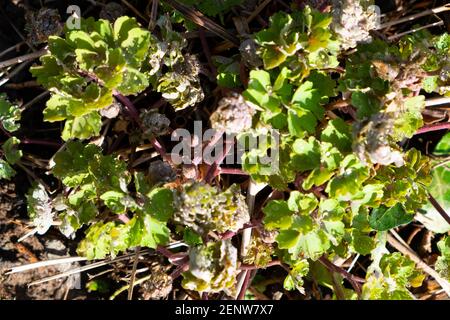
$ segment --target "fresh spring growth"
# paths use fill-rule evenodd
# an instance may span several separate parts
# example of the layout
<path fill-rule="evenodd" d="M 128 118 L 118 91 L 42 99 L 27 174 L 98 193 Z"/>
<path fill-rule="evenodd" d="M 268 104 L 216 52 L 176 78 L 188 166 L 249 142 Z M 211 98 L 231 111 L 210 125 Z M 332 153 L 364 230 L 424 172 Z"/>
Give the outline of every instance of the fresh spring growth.
<path fill-rule="evenodd" d="M 384 254 L 379 262 L 379 264 L 374 272 L 369 274 L 367 281 L 363 286 L 362 291 L 362 295 L 364 299 L 377 300 L 410 300 L 414 298 L 408 288 L 420 287 L 425 276 L 425 275 L 415 269 L 415 265 L 414 262 L 397 252 L 390 254 Z"/>
<path fill-rule="evenodd" d="M 12 132 L 17 131 L 20 127 L 21 111 L 18 105 L 11 103 L 7 98 L 6 94 L 0 94 L 0 122 L 4 129 L 8 131 L 8 132 Z"/>
<path fill-rule="evenodd" d="M 154 248 L 159 244 L 164 244 L 168 241 L 170 232 L 166 225 L 173 212 L 173 192 L 162 187 L 151 177 L 147 178 L 143 173 L 136 173 L 132 179 L 126 168 L 126 163 L 112 155 L 104 156 L 100 148 L 92 144 L 84 145 L 80 142 L 68 142 L 66 149 L 56 153 L 53 174 L 63 182 L 65 186 L 73 188 L 67 197 L 58 196 L 52 202 L 58 218 L 62 222 L 59 228 L 68 237 L 84 225 L 90 226 L 86 232 L 86 238 L 79 244 L 78 251 L 80 255 L 86 256 L 90 259 L 104 258 L 108 255 L 115 255 L 128 249 L 138 246 L 143 246 Z M 133 217 L 125 224 L 113 219 L 115 215 L 127 213 L 133 213 Z M 98 218 L 99 212 L 106 212 L 110 213 L 113 221 L 104 221 Z M 130 193 L 128 186 L 133 181 L 136 194 Z"/>
<path fill-rule="evenodd" d="M 260 45 L 260 53 L 266 70 L 285 66 L 291 70 L 291 77 L 301 79 L 308 75 L 311 68 L 332 68 L 338 65 L 337 55 L 339 48 L 339 43 L 336 37 L 331 31 L 329 27 L 332 21 L 332 17 L 328 14 L 323 14 L 307 6 L 303 11 L 296 11 L 291 14 L 280 12 L 273 15 L 270 19 L 270 27 L 255 34 L 255 42 Z"/>
<path fill-rule="evenodd" d="M 442 277 L 448 280 L 450 280 L 450 237 L 443 237 L 437 244 L 439 250 L 441 255 L 438 258 L 435 265 L 436 270 L 437 270 Z"/>
<path fill-rule="evenodd" d="M 422 115 L 426 100 L 421 91 L 449 95 L 449 35 L 434 37 L 424 30 L 403 38 L 395 45 L 371 38 L 369 31 L 377 25 L 375 13 L 368 8 L 372 1 L 334 1 L 333 11 L 327 14 L 308 7 L 301 11 L 274 13 L 266 29 L 256 32 L 241 48 L 240 54 L 228 59 L 219 59 L 218 86 L 240 87 L 240 63 L 250 68 L 248 87 L 240 94 L 234 93 L 224 97 L 210 117 L 211 128 L 237 134 L 236 147 L 243 146 L 242 168 L 249 176 L 249 183 L 260 183 L 273 189 L 269 199 L 258 203 L 251 213 L 240 186 L 218 176 L 216 184 L 180 178 L 174 163 L 158 160 L 135 167 L 118 154 L 105 154 L 101 147 L 73 139 L 87 139 L 99 134 L 103 116 L 116 117 L 115 97 L 139 94 L 151 86 L 178 111 L 199 103 L 205 98 L 199 76 L 201 67 L 197 57 L 186 52 L 188 41 L 172 27 L 168 14 L 157 19 L 155 36 L 139 25 L 134 18 L 122 17 L 103 20 L 84 19 L 80 30 L 66 30 L 64 37 L 49 36 L 49 53 L 30 71 L 52 94 L 44 113 L 45 121 L 66 121 L 61 137 L 68 142 L 55 156 L 51 173 L 63 184 L 62 193 L 52 197 L 40 183 L 33 186 L 27 197 L 31 222 L 40 234 L 55 224 L 66 237 L 74 237 L 77 231 L 86 233 L 76 251 L 89 259 L 103 259 L 139 246 L 155 249 L 178 241 L 183 242 L 180 251 L 183 289 L 206 293 L 236 294 L 237 277 L 242 263 L 261 269 L 276 259 L 287 270 L 283 288 L 303 292 L 307 280 L 322 272 L 318 283 L 332 289 L 343 284 L 342 277 L 333 285 L 323 279 L 337 274 L 320 265 L 324 260 L 350 259 L 358 255 L 370 257 L 371 263 L 363 284 L 353 290 L 345 288 L 344 296 L 366 299 L 413 299 L 411 289 L 420 286 L 424 277 L 413 262 L 400 254 L 387 252 L 385 236 L 389 230 L 411 223 L 426 206 L 430 193 L 437 192 L 431 181 L 448 181 L 448 168 L 434 168 L 431 159 L 415 149 L 404 150 L 404 141 L 411 138 L 424 123 Z M 144 137 L 152 139 L 170 132 L 170 115 L 147 109 L 140 113 L 138 121 Z M 12 166 L 20 160 L 19 139 L 12 137 L 3 144 L 0 177 L 9 179 L 14 173 Z M 152 298 L 165 297 L 175 283 L 165 270 L 157 270 L 146 284 Z M 13 132 L 19 128 L 20 109 L 5 100 L 3 95 L 0 99 L 0 116 L 6 130 Z M 444 278 L 449 276 L 448 236 L 437 242 L 441 254 L 434 267 Z M 215 16 L 231 8 L 237 1 L 224 1 L 212 9 L 210 0 L 194 4 L 207 15 Z M 250 221 L 254 224 L 246 253 L 241 255 L 236 247 L 242 231 Z M 444 138 L 436 149 L 436 156 L 448 156 L 448 138 Z M 257 57 L 247 55 L 245 48 L 256 48 Z M 335 100 L 346 107 L 333 107 Z M 250 141 L 262 142 L 252 146 Z"/>
<path fill-rule="evenodd" d="M 44 112 L 44 120 L 52 122 L 66 120 L 62 136 L 64 140 L 75 138 L 84 139 L 98 135 L 102 126 L 101 111 L 113 104 L 113 97 L 120 95 L 137 95 L 152 84 L 175 108 L 180 109 L 196 104 L 204 98 L 198 77 L 198 63 L 193 56 L 182 57 L 181 51 L 186 42 L 181 35 L 171 29 L 170 22 L 164 15 L 158 21 L 163 39 L 159 40 L 148 31 L 140 26 L 134 18 L 124 16 L 119 18 L 112 24 L 106 20 L 82 19 L 81 30 L 66 30 L 65 37 L 50 36 L 48 40 L 49 53 L 40 58 L 41 65 L 32 67 L 31 72 L 38 82 L 53 93 Z M 162 73 L 163 66 L 170 67 L 169 71 Z"/>
<path fill-rule="evenodd" d="M 122 17 L 115 21 L 113 25 L 107 20 L 82 19 L 81 30 L 66 30 L 65 38 L 50 36 L 48 41 L 49 53 L 40 58 L 41 65 L 32 67 L 31 72 L 40 84 L 49 89 L 53 93 L 44 112 L 44 120 L 52 122 L 66 120 L 62 136 L 64 140 L 74 138 L 85 139 L 99 134 L 101 127 L 101 116 L 99 111 L 111 105 L 115 94 L 132 95 L 139 93 L 149 86 L 148 77 L 145 73 L 144 66 L 149 47 L 155 40 L 148 31 L 140 27 L 134 18 Z"/>
<path fill-rule="evenodd" d="M 423 124 L 421 112 L 424 107 L 424 97 L 412 94 L 423 88 L 427 75 L 424 69 L 427 56 L 436 49 L 407 46 L 414 39 L 406 38 L 397 46 L 391 46 L 378 40 L 357 46 L 357 51 L 345 60 L 345 71 L 336 82 L 329 74 L 329 57 L 337 52 L 336 45 L 351 46 L 371 39 L 355 39 L 354 43 L 342 45 L 341 36 L 328 29 L 319 33 L 320 28 L 331 24 L 331 17 L 308 8 L 300 13 L 277 13 L 271 19 L 270 27 L 254 35 L 266 70 L 251 70 L 249 86 L 243 95 L 257 113 L 258 126 L 280 129 L 279 161 L 281 170 L 275 174 L 264 174 L 262 165 L 244 161 L 256 157 L 258 151 L 252 150 L 243 155 L 243 168 L 255 181 L 266 183 L 283 191 L 291 182 L 303 192 L 291 191 L 287 200 L 270 200 L 263 209 L 265 216 L 263 221 L 266 229 L 277 231 L 276 241 L 279 248 L 288 253 L 287 263 L 301 259 L 315 260 L 327 254 L 346 256 L 352 253 L 367 255 L 376 247 L 378 240 L 372 235 L 412 222 L 415 212 L 427 202 L 427 188 L 431 182 L 431 161 L 413 149 L 404 153 L 396 143 L 412 136 Z M 351 99 L 351 103 L 356 109 L 356 120 L 352 125 L 339 116 L 328 117 L 323 106 L 339 92 Z M 313 48 L 327 54 L 324 64 L 311 60 L 312 49 L 307 47 L 312 43 L 318 45 Z M 303 74 L 299 77 L 289 63 L 302 57 L 304 62 Z M 289 289 L 294 286 L 290 277 L 285 284 Z M 386 267 L 393 261 L 386 258 L 384 262 Z"/>
<path fill-rule="evenodd" d="M 0 179 L 5 179 L 10 180 L 17 172 L 11 167 L 19 161 L 23 154 L 19 148 L 20 140 L 15 137 L 11 137 L 3 143 L 1 147 L 2 154 L 4 159 L 0 159 Z"/>

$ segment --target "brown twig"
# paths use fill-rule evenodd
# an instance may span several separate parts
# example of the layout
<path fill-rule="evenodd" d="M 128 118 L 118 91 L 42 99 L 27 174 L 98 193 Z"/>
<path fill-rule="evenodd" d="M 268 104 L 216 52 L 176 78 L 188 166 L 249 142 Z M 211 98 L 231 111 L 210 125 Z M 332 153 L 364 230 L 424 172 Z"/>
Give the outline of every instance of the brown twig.
<path fill-rule="evenodd" d="M 142 14 L 139 10 L 138 10 L 132 5 L 127 1 L 125 0 L 121 0 L 121 2 L 131 10 L 135 14 L 140 18 L 146 22 L 147 24 L 149 21 L 149 19 L 143 15 Z"/>
<path fill-rule="evenodd" d="M 20 90 L 21 89 L 30 88 L 40 86 L 35 80 L 29 80 L 31 81 L 27 81 L 20 83 L 14 83 L 6 84 L 4 87 L 8 89 Z"/>
<path fill-rule="evenodd" d="M 427 16 L 428 15 L 435 14 L 450 10 L 450 4 L 446 4 L 446 5 L 440 7 L 427 10 L 425 10 L 416 14 L 412 15 L 396 20 L 390 21 L 386 23 L 379 25 L 381 26 L 377 29 L 383 29 L 399 24 L 406 22 L 410 22 L 421 17 Z"/>
<path fill-rule="evenodd" d="M 43 49 L 38 51 L 13 58 L 0 62 L 0 69 L 8 67 L 12 65 L 35 59 L 39 57 L 48 53 L 47 49 Z"/>
<path fill-rule="evenodd" d="M 137 246 L 135 250 L 135 255 L 132 270 L 130 278 L 130 282 L 129 286 L 127 299 L 130 300 L 132 300 L 133 291 L 135 280 L 136 273 L 137 267 L 139 260 L 140 246 Z"/>
<path fill-rule="evenodd" d="M 240 45 L 239 39 L 222 27 L 202 14 L 202 13 L 190 7 L 184 5 L 174 0 L 165 0 L 165 2 L 178 11 L 190 20 L 202 27 L 214 33 L 220 37 L 224 39 L 229 41 L 236 46 Z"/>
<path fill-rule="evenodd" d="M 430 202 L 433 206 L 438 212 L 446 221 L 446 222 L 450 224 L 450 217 L 447 213 L 438 202 L 431 194 L 428 194 L 428 198 Z"/>
<path fill-rule="evenodd" d="M 19 43 L 8 48 L 1 52 L 0 53 L 0 57 L 1 57 L 7 54 L 12 51 L 17 50 L 15 51 L 19 51 L 19 49 L 22 45 L 26 43 L 27 42 L 23 41 Z"/>
<path fill-rule="evenodd" d="M 158 12 L 158 8 L 159 0 L 151 0 L 152 4 L 151 2 L 150 21 L 149 19 L 148 29 L 151 31 L 155 28 L 156 24 L 157 16 Z"/>
<path fill-rule="evenodd" d="M 247 23 L 249 23 L 256 17 L 260 14 L 260 12 L 273 0 L 265 0 L 254 10 L 250 16 L 246 19 Z"/>
<path fill-rule="evenodd" d="M 215 79 L 217 74 L 217 70 L 213 62 L 210 49 L 209 48 L 205 35 L 205 33 L 204 29 L 199 29 L 199 36 L 203 51 L 207 59 L 208 63 L 213 79 Z"/>
<path fill-rule="evenodd" d="M 50 91 L 45 91 L 43 92 L 37 96 L 33 98 L 33 99 L 22 106 L 20 108 L 22 112 L 26 110 L 32 106 L 36 103 L 43 99 L 45 99 L 49 94 L 50 96 Z"/>

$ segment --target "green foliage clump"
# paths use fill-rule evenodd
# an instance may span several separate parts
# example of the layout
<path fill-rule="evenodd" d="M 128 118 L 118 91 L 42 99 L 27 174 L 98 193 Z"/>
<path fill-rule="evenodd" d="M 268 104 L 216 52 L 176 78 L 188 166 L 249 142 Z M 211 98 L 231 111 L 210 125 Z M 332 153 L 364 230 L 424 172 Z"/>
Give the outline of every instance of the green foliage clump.
<path fill-rule="evenodd" d="M 316 260 L 328 251 L 331 247 L 335 247 L 339 245 L 345 236 L 345 228 L 344 219 L 345 211 L 336 200 L 324 200 L 320 201 L 312 194 L 303 194 L 297 191 L 293 191 L 287 201 L 277 200 L 270 201 L 263 210 L 265 214 L 264 223 L 266 228 L 270 230 L 276 229 L 280 232 L 276 238 L 279 249 L 287 249 L 293 259 L 300 258 L 307 258 Z"/>
<path fill-rule="evenodd" d="M 66 30 L 65 38 L 54 36 L 48 37 L 49 53 L 40 58 L 41 65 L 32 67 L 31 72 L 37 81 L 52 92 L 52 96 L 47 103 L 47 107 L 44 111 L 44 120 L 52 122 L 66 120 L 62 136 L 64 140 L 74 138 L 85 139 L 99 134 L 101 127 L 101 116 L 99 112 L 113 103 L 113 95 L 119 93 L 125 95 L 131 95 L 139 93 L 149 86 L 149 81 L 144 69 L 146 58 L 150 45 L 156 41 L 149 32 L 139 26 L 135 19 L 124 16 L 116 20 L 113 25 L 108 20 L 100 20 L 96 21 L 92 18 L 82 20 L 80 30 Z"/>
<path fill-rule="evenodd" d="M 267 29 L 260 31 L 254 35 L 256 43 L 260 45 L 260 49 L 261 57 L 264 63 L 264 69 L 269 70 L 278 67 L 288 67 L 292 72 L 291 77 L 302 79 L 308 75 L 311 69 L 318 69 L 333 68 L 338 65 L 337 54 L 339 50 L 339 44 L 336 38 L 329 28 L 333 18 L 329 14 L 325 14 L 307 7 L 302 11 L 296 11 L 292 14 L 288 14 L 284 12 L 275 13 L 270 19 L 270 25 Z"/>
<path fill-rule="evenodd" d="M 442 277 L 450 281 L 450 237 L 445 237 L 439 241 L 437 245 L 441 255 L 438 258 L 435 264 L 436 269 Z"/>
<path fill-rule="evenodd" d="M 187 41 L 178 33 L 173 31 L 167 17 L 163 16 L 158 20 L 163 39 L 160 41 L 147 30 L 141 27 L 134 18 L 124 16 L 115 20 L 113 24 L 106 20 L 82 19 L 80 30 L 66 30 L 65 38 L 49 36 L 49 53 L 40 58 L 41 65 L 32 67 L 31 72 L 38 82 L 53 93 L 44 112 L 44 120 L 52 122 L 66 120 L 62 136 L 64 140 L 75 138 L 86 139 L 99 134 L 102 125 L 100 111 L 110 106 L 113 102 L 113 97 L 120 95 L 136 95 L 152 85 L 179 110 L 203 100 L 203 94 L 198 77 L 198 68 L 194 58 L 184 58 L 181 52 Z M 163 66 L 172 68 L 163 72 Z"/>
<path fill-rule="evenodd" d="M 18 147 L 20 143 L 19 139 L 15 137 L 10 137 L 2 144 L 1 149 L 4 159 L 0 159 L 0 179 L 5 179 L 9 180 L 17 173 L 11 166 L 15 164 L 19 161 L 23 154 L 21 150 Z"/>
<path fill-rule="evenodd" d="M 61 222 L 59 226 L 62 233 L 69 237 L 84 225 L 88 225 L 86 236 L 80 243 L 78 247 L 78 253 L 90 259 L 99 259 L 110 255 L 115 256 L 119 252 L 138 246 L 154 248 L 168 242 L 170 231 L 166 225 L 173 212 L 173 194 L 171 190 L 148 183 L 143 173 L 135 173 L 134 180 L 136 193 L 132 193 L 127 189 L 132 180 L 125 163 L 112 155 L 104 156 L 100 148 L 92 144 L 85 145 L 77 141 L 67 142 L 66 148 L 55 155 L 54 162 L 53 174 L 61 180 L 65 186 L 71 189 L 68 195 L 59 195 L 52 201 L 41 185 L 30 191 L 28 198 L 29 205 L 28 210 L 30 217 L 40 233 L 44 233 L 52 224 L 55 217 Z M 125 222 L 120 222 L 116 216 L 132 213 L 133 217 Z"/>
<path fill-rule="evenodd" d="M 416 270 L 414 262 L 404 256 L 400 253 L 396 252 L 391 254 L 384 254 L 380 260 L 378 266 L 373 267 L 373 272 L 368 273 L 367 280 L 362 289 L 362 298 L 370 300 L 410 300 L 415 299 L 408 289 L 410 287 L 420 287 L 425 276 L 420 271 Z"/>
<path fill-rule="evenodd" d="M 254 265 L 260 268 L 265 268 L 272 260 L 273 249 L 272 245 L 265 243 L 257 233 L 256 235 L 252 236 L 251 241 L 248 247 L 246 255 L 242 259 L 244 264 Z"/>
<path fill-rule="evenodd" d="M 12 132 L 17 131 L 20 127 L 21 111 L 19 107 L 15 104 L 11 103 L 7 98 L 6 94 L 0 94 L 0 122 L 4 129 L 8 131 L 8 132 Z"/>
<path fill-rule="evenodd" d="M 249 201 L 253 195 L 252 184 L 266 184 L 274 190 L 270 198 L 257 204 L 253 213 L 237 184 L 221 190 L 218 178 L 216 186 L 176 175 L 174 167 L 163 161 L 152 161 L 147 171 L 139 171 L 118 155 L 105 153 L 95 144 L 71 140 L 92 138 L 100 133 L 102 117 L 116 99 L 126 103 L 125 95 L 137 95 L 151 86 L 178 111 L 202 102 L 204 95 L 199 76 L 201 66 L 195 55 L 186 52 L 187 39 L 174 29 L 168 14 L 157 19 L 155 35 L 140 26 L 134 18 L 120 17 L 112 23 L 106 20 L 82 19 L 81 30 L 66 30 L 64 37 L 49 36 L 49 53 L 41 58 L 41 65 L 30 69 L 39 82 L 52 92 L 43 116 L 46 121 L 66 121 L 61 137 L 68 142 L 50 161 L 51 174 L 62 182 L 63 191 L 54 197 L 40 184 L 34 184 L 27 196 L 29 217 L 38 234 L 42 234 L 55 224 L 67 238 L 84 229 L 85 236 L 78 246 L 77 253 L 90 259 L 102 259 L 139 246 L 155 249 L 174 240 L 189 248 L 187 252 L 176 252 L 169 262 L 181 262 L 175 274 L 182 270 L 184 289 L 208 293 L 224 292 L 234 296 L 241 262 L 259 268 L 266 268 L 272 261 L 290 269 L 283 283 L 285 289 L 303 292 L 305 279 L 312 277 L 320 284 L 351 299 L 413 299 L 410 289 L 421 285 L 424 278 L 413 262 L 400 254 L 387 252 L 385 236 L 389 230 L 410 223 L 421 209 L 430 212 L 429 192 L 447 207 L 449 188 L 441 188 L 449 179 L 447 166 L 433 168 L 433 161 L 415 149 L 404 150 L 402 142 L 412 137 L 423 124 L 422 113 L 426 101 L 420 90 L 449 95 L 449 35 L 434 37 L 425 31 L 403 38 L 397 45 L 371 39 L 369 32 L 375 24 L 373 13 L 363 16 L 357 15 L 372 1 L 357 1 L 360 5 L 353 8 L 346 0 L 333 14 L 317 11 L 307 6 L 301 11 L 274 13 L 267 28 L 254 34 L 250 40 L 257 48 L 258 58 L 249 63 L 244 56 L 216 57 L 218 87 L 237 88 L 244 82 L 242 63 L 252 67 L 245 92 L 222 99 L 210 119 L 213 128 L 238 134 L 237 141 L 243 147 L 242 168 L 250 176 Z M 361 293 L 355 285 L 355 291 L 343 287 L 343 278 L 329 265 L 338 259 L 348 259 L 353 255 L 372 256 Z M 170 133 L 170 121 L 167 115 L 147 109 L 135 118 L 144 136 L 157 143 L 156 137 Z M 19 138 L 11 137 L 1 147 L 0 178 L 10 179 L 15 172 L 12 166 L 20 161 Z M 0 116 L 4 129 L 12 133 L 19 129 L 20 109 L 0 95 Z M 233 0 L 216 2 L 208 0 L 197 2 L 184 0 L 209 16 L 219 15 L 240 2 Z M 448 236 L 437 243 L 441 253 L 435 269 L 448 279 L 450 258 Z M 160 298 L 172 289 L 172 276 L 164 272 L 150 279 Z M 234 237 L 247 227 L 253 227 L 249 245 L 239 255 Z M 449 156 L 448 135 L 436 147 L 435 156 Z M 363 32 L 357 38 L 347 38 L 349 29 Z M 335 105 L 332 99 L 338 96 L 343 98 Z M 199 173 L 212 168 L 198 166 Z"/>
<path fill-rule="evenodd" d="M 294 268 L 296 260 L 314 261 L 327 254 L 347 257 L 354 252 L 367 256 L 376 246 L 379 240 L 373 235 L 412 222 L 415 213 L 427 202 L 427 191 L 431 181 L 431 160 L 414 149 L 404 152 L 397 143 L 411 137 L 423 124 L 421 113 L 424 107 L 424 97 L 415 95 L 423 86 L 423 80 L 428 74 L 422 69 L 428 51 L 408 52 L 405 39 L 397 46 L 387 44 L 379 40 L 359 45 L 356 52 L 348 56 L 345 62 L 345 70 L 338 80 L 329 74 L 337 64 L 329 64 L 329 57 L 336 57 L 341 39 L 328 28 L 331 17 L 307 8 L 303 12 L 279 13 L 272 16 L 270 27 L 254 35 L 260 47 L 260 55 L 264 62 L 264 70 L 251 70 L 248 88 L 242 95 L 256 111 L 256 128 L 239 134 L 239 139 L 264 135 L 271 137 L 253 149 L 248 148 L 242 159 L 242 167 L 257 182 L 266 183 L 278 190 L 291 189 L 292 184 L 301 191 L 291 191 L 287 200 L 270 200 L 264 207 L 264 224 L 267 229 L 277 231 L 276 242 L 279 249 L 287 253 L 282 258 Z M 345 118 L 327 112 L 324 106 L 340 92 L 356 108 L 356 120 L 351 124 Z M 268 153 L 278 152 L 276 166 L 261 161 Z M 327 54 L 313 57 L 324 61 L 311 63 L 311 44 L 316 44 L 315 49 Z M 300 56 L 305 63 L 301 75 L 289 64 L 298 60 Z M 287 284 L 288 288 L 300 287 L 290 277 Z M 270 134 L 271 128 L 279 130 L 278 139 Z M 390 261 L 386 260 L 384 265 L 387 269 Z"/>

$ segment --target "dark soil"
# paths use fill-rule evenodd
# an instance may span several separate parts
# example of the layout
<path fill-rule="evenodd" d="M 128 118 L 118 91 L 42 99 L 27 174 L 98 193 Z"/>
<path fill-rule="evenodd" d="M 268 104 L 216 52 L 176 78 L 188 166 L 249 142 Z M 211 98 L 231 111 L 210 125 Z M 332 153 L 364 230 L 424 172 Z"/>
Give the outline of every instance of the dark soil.
<path fill-rule="evenodd" d="M 37 280 L 63 272 L 74 265 L 63 264 L 52 267 L 39 268 L 29 271 L 6 275 L 5 272 L 13 266 L 22 265 L 39 261 L 48 260 L 67 256 L 69 250 L 67 244 L 64 240 L 50 234 L 44 237 L 34 236 L 29 237 L 18 243 L 18 239 L 26 234 L 29 230 L 24 222 L 21 214 L 24 210 L 24 200 L 23 196 L 17 194 L 13 183 L 2 183 L 0 186 L 0 299 L 66 299 L 70 289 L 76 289 L 80 287 L 80 280 L 79 276 L 73 276 L 51 281 L 42 284 L 31 286 L 27 286 L 33 281 Z"/>

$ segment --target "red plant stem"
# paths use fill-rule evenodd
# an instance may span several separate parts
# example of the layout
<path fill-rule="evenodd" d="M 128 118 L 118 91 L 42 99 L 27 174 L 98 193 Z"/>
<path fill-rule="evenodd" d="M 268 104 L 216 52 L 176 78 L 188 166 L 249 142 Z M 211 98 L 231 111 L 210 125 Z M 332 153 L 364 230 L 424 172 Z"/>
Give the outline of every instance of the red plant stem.
<path fill-rule="evenodd" d="M 234 140 L 231 140 L 225 139 L 225 149 L 219 157 L 211 166 L 208 171 L 206 175 L 205 180 L 207 183 L 211 183 L 212 181 L 220 172 L 219 166 L 223 161 L 230 151 L 232 146 L 234 145 Z"/>
<path fill-rule="evenodd" d="M 218 174 L 224 174 L 235 175 L 239 175 L 248 176 L 249 174 L 240 169 L 234 168 L 219 168 L 218 170 Z"/>
<path fill-rule="evenodd" d="M 170 259 L 170 258 L 174 256 L 174 252 L 173 254 L 171 251 L 160 245 L 158 245 L 156 249 L 157 252 L 160 253 L 165 256 L 165 257 Z"/>
<path fill-rule="evenodd" d="M 337 266 L 330 261 L 324 256 L 322 256 L 318 261 L 328 269 L 332 272 L 334 272 L 338 273 L 348 280 L 358 295 L 358 297 L 361 293 L 361 288 L 360 283 L 364 283 L 366 281 L 365 280 L 350 273 L 345 270 L 344 269 Z"/>
<path fill-rule="evenodd" d="M 428 194 L 428 197 L 430 202 L 433 206 L 446 221 L 446 222 L 450 224 L 450 217 L 447 213 L 437 201 L 431 194 Z"/>
<path fill-rule="evenodd" d="M 23 139 L 19 139 L 22 144 L 27 144 L 42 145 L 56 147 L 58 148 L 61 147 L 61 144 L 56 142 L 49 141 L 37 139 L 21 138 Z M 0 130 L 9 138 L 13 137 L 12 136 L 10 132 L 9 132 L 5 129 L 4 128 L 2 123 L 0 123 Z"/>
<path fill-rule="evenodd" d="M 181 253 L 177 253 L 173 254 L 171 258 L 169 258 L 169 262 L 172 264 L 177 266 L 182 265 L 188 262 L 189 262 L 189 257 L 187 253 L 185 252 L 179 252 Z"/>
<path fill-rule="evenodd" d="M 180 276 L 181 274 L 182 273 L 188 270 L 189 270 L 189 264 L 188 262 L 184 264 L 177 267 L 170 275 L 170 277 L 174 280 Z"/>
<path fill-rule="evenodd" d="M 203 50 L 204 53 L 207 59 L 213 78 L 215 79 L 217 74 L 217 70 L 214 64 L 212 59 L 211 54 L 205 35 L 204 29 L 200 28 L 198 31 L 199 36 Z"/>
<path fill-rule="evenodd" d="M 171 163 L 171 159 L 168 155 L 165 149 L 157 139 L 158 138 L 153 137 L 150 141 L 152 145 L 155 149 L 161 156 L 164 160 L 170 163 Z"/>
<path fill-rule="evenodd" d="M 416 135 L 425 133 L 430 132 L 448 129 L 450 129 L 450 122 L 445 122 L 447 123 L 441 123 L 429 125 L 425 126 L 421 128 L 415 133 Z"/>
<path fill-rule="evenodd" d="M 130 116 L 135 122 L 141 126 L 141 124 L 138 111 L 130 100 L 119 92 L 115 90 L 113 91 L 113 95 L 125 108 L 125 109 Z"/>
<path fill-rule="evenodd" d="M 119 92 L 115 90 L 113 92 L 113 96 L 121 103 L 122 103 L 125 108 L 126 111 L 132 119 L 132 120 L 138 124 L 141 129 L 144 129 L 142 125 L 138 110 L 136 108 L 132 102 L 126 97 Z M 164 160 L 170 163 L 171 162 L 171 158 L 167 155 L 167 153 L 165 149 L 157 139 L 158 138 L 152 138 L 151 143 L 155 149 L 161 156 Z"/>
<path fill-rule="evenodd" d="M 246 272 L 244 281 L 238 296 L 237 299 L 238 300 L 244 300 L 245 296 L 245 294 L 250 284 L 253 272 L 249 270 L 243 272 Z"/>
<path fill-rule="evenodd" d="M 120 221 L 121 221 L 125 224 L 127 224 L 130 220 L 126 214 L 121 214 L 117 216 Z"/>
<path fill-rule="evenodd" d="M 239 232 L 245 229 L 256 228 L 260 226 L 261 226 L 261 221 L 254 221 L 256 222 L 247 223 L 237 232 L 232 231 L 227 231 L 219 235 L 220 239 L 223 240 L 229 239 L 233 237 L 238 234 L 238 232 Z"/>
<path fill-rule="evenodd" d="M 325 266 L 332 271 L 337 272 L 344 276 L 347 280 L 352 280 L 356 282 L 363 283 L 365 283 L 365 279 L 359 277 L 352 274 L 348 272 L 344 269 L 335 265 L 335 264 L 330 261 L 324 256 L 323 255 L 320 259 L 319 257 L 319 262 L 323 264 Z"/>
<path fill-rule="evenodd" d="M 222 240 L 226 240 L 231 238 L 235 236 L 237 233 L 232 231 L 228 231 L 220 235 L 220 239 Z"/>

